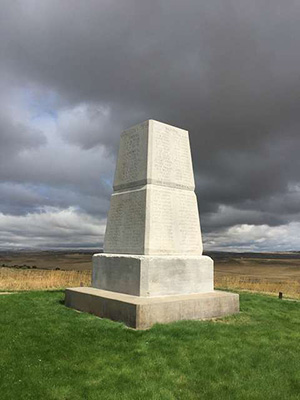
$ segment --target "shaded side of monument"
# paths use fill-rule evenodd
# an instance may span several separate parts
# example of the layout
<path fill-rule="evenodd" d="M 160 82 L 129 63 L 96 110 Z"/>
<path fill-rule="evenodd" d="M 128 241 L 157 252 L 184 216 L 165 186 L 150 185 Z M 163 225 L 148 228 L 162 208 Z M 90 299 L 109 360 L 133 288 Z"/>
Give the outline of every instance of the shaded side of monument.
<path fill-rule="evenodd" d="M 239 312 L 239 296 L 236 294 L 214 290 L 213 271 L 213 259 L 202 255 L 203 249 L 193 170 L 188 132 L 154 120 L 150 120 L 122 132 L 113 189 L 104 242 L 104 253 L 93 255 L 92 287 L 71 288 L 66 290 L 65 304 L 72 308 L 94 314 L 101 317 L 123 322 L 128 326 L 138 329 L 147 329 L 155 323 L 165 323 L 181 320 L 215 318 Z"/>

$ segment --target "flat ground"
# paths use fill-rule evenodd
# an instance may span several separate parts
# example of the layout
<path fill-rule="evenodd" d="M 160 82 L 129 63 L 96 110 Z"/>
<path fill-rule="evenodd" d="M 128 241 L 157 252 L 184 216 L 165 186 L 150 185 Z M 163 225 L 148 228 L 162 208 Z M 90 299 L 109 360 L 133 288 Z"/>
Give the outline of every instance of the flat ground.
<path fill-rule="evenodd" d="M 218 276 L 231 276 L 233 277 L 237 275 L 246 277 L 253 280 L 257 279 L 260 280 L 265 279 L 271 282 L 276 282 L 279 280 L 300 280 L 300 253 L 269 253 L 261 254 L 253 253 L 239 254 L 235 255 L 234 253 L 216 253 L 211 255 L 215 261 L 215 271 Z"/>
<path fill-rule="evenodd" d="M 215 271 L 220 275 L 243 275 L 253 278 L 266 278 L 275 281 L 278 279 L 300 279 L 300 252 L 286 253 L 219 253 L 207 253 L 215 260 Z M 96 251 L 90 251 L 81 252 L 73 251 L 55 251 L 15 252 L 11 251 L 7 252 L 0 251 L 0 267 L 11 267 L 21 269 L 71 270 L 82 271 L 92 269 L 92 256 Z"/>
<path fill-rule="evenodd" d="M 91 262 L 92 256 L 96 251 L 91 252 L 59 251 L 37 251 L 29 252 L 25 251 L 17 252 L 12 251 L 2 252 L 0 250 L 0 266 L 5 267 L 12 267 L 22 269 L 37 269 L 54 270 L 58 269 L 63 270 L 74 270 L 78 271 L 91 270 L 92 266 Z"/>
<path fill-rule="evenodd" d="M 268 293 L 278 294 L 280 292 L 289 297 L 300 298 L 300 253 L 279 253 L 257 254 L 237 254 L 231 253 L 225 254 L 217 253 L 212 255 L 215 261 L 215 281 L 216 287 L 231 289 L 242 289 Z"/>
<path fill-rule="evenodd" d="M 283 300 L 269 296 L 241 293 L 241 314 L 213 321 L 184 321 L 163 325 L 156 325 L 148 331 L 135 331 L 120 324 L 68 309 L 63 304 L 63 291 L 26 292 L 0 296 L 0 376 L 1 400 L 24 399 L 65 400 L 69 399 L 142 400 L 208 399 L 237 400 L 300 399 L 300 302 Z"/>
<path fill-rule="evenodd" d="M 0 290 L 25 290 L 38 289 L 61 288 L 69 286 L 89 285 L 92 265 L 92 252 L 79 252 L 45 251 L 43 252 L 0 252 Z M 264 254 L 246 253 L 242 254 L 230 253 L 215 253 L 209 254 L 215 261 L 215 282 L 217 288 L 242 289 L 277 294 L 280 290 L 286 296 L 294 298 L 300 298 L 300 253 L 272 253 Z"/>

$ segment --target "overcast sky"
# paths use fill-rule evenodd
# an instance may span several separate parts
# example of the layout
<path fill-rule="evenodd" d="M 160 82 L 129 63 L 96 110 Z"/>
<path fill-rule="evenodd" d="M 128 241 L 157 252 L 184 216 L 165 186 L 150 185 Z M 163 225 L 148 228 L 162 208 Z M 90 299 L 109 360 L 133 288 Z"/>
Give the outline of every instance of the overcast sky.
<path fill-rule="evenodd" d="M 0 249 L 24 247 L 46 248 L 61 247 L 102 247 L 120 133 L 124 129 L 150 118 L 189 130 L 205 250 L 269 251 L 300 250 L 300 0 L 185 0 L 121 0 L 18 0 L 0 0 Z"/>

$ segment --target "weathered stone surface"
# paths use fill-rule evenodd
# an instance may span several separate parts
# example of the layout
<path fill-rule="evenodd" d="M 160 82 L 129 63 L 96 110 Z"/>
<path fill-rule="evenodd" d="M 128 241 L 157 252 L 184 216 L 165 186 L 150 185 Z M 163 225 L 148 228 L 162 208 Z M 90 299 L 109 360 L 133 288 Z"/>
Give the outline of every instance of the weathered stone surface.
<path fill-rule="evenodd" d="M 93 264 L 92 287 L 110 291 L 145 297 L 209 292 L 213 291 L 213 262 L 211 258 L 206 256 L 160 256 L 116 255 L 100 253 L 93 256 Z"/>
<path fill-rule="evenodd" d="M 108 217 L 104 242 L 104 253 L 139 254 L 143 254 L 145 245 L 146 217 L 146 197 L 147 193 L 145 187 L 138 189 L 133 189 L 129 191 L 117 192 L 111 196 L 111 202 Z"/>
<path fill-rule="evenodd" d="M 111 198 L 110 210 L 108 216 L 104 245 L 104 252 L 115 254 L 194 254 L 201 255 L 203 250 L 197 202 L 196 196 L 194 192 L 194 180 L 188 132 L 153 120 L 149 120 L 125 131 L 121 136 L 119 152 L 114 182 L 114 192 Z"/>
<path fill-rule="evenodd" d="M 149 121 L 146 121 L 127 130 L 121 134 L 117 163 L 113 187 L 115 191 L 118 190 L 143 185 L 147 183 L 148 146 L 149 126 Z"/>
<path fill-rule="evenodd" d="M 160 254 L 171 255 L 202 255 L 202 243 L 196 195 L 193 191 L 172 188 L 149 184 L 137 189 L 133 189 L 114 193 L 111 198 L 111 202 L 104 243 L 104 252 L 115 254 L 151 254 L 156 255 Z"/>
<path fill-rule="evenodd" d="M 207 293 L 147 298 L 112 292 L 94 288 L 73 288 L 66 290 L 66 297 L 65 304 L 69 307 L 94 314 L 100 317 L 122 322 L 128 326 L 137 329 L 147 329 L 156 323 L 167 323 L 180 320 L 189 320 L 215 318 L 239 312 L 239 295 L 227 292 L 215 291 Z"/>
<path fill-rule="evenodd" d="M 118 158 L 114 182 L 114 191 L 147 184 L 155 184 L 192 190 L 195 188 L 188 131 L 178 128 L 153 120 L 149 120 L 124 131 L 121 137 Z"/>
<path fill-rule="evenodd" d="M 146 220 L 145 243 L 144 254 L 187 255 L 201 255 L 203 250 L 202 245 L 198 208 L 196 196 L 193 191 L 159 186 L 157 185 L 147 185 L 147 207 Z"/>

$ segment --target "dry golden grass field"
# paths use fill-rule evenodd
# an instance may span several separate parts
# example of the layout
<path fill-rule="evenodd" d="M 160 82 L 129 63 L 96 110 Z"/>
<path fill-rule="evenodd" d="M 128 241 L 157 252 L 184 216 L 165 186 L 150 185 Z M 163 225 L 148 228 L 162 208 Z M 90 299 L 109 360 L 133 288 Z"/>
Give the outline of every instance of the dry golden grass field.
<path fill-rule="evenodd" d="M 300 298 L 300 253 L 284 257 L 284 255 L 274 254 L 269 254 L 263 257 L 256 255 L 244 257 L 240 255 L 239 257 L 226 256 L 219 258 L 215 258 L 215 284 L 216 288 L 247 290 L 275 294 L 282 292 L 285 296 L 293 298 Z"/>
<path fill-rule="evenodd" d="M 93 252 L 78 252 L 44 251 L 42 252 L 0 252 L 0 291 L 34 290 L 62 288 L 82 285 L 86 286 L 90 284 L 91 270 L 92 265 L 91 260 Z M 246 290 L 268 293 L 277 295 L 281 291 L 285 297 L 300 298 L 300 253 L 245 254 L 225 253 L 210 254 L 215 261 L 215 288 Z"/>

